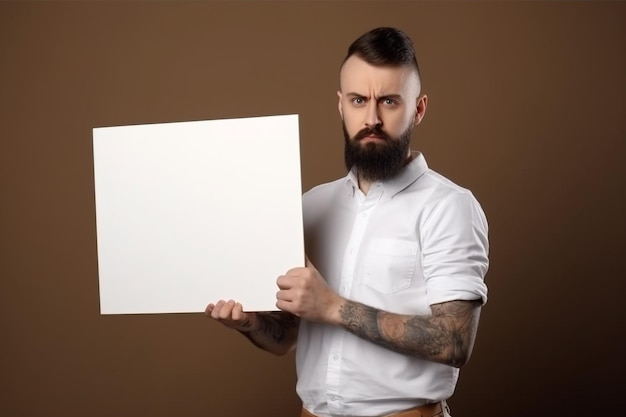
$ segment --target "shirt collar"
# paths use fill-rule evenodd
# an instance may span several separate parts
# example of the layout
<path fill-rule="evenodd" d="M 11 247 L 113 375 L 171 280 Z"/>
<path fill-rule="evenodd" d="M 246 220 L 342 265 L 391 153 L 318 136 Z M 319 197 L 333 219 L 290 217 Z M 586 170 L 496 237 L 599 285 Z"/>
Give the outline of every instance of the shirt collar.
<path fill-rule="evenodd" d="M 391 198 L 414 182 L 429 169 L 424 156 L 421 152 L 415 151 L 411 151 L 411 161 L 394 177 L 384 181 L 382 183 L 384 191 Z M 356 169 L 353 167 L 345 178 L 345 183 L 351 197 L 355 192 L 358 188 L 358 182 L 356 174 Z"/>

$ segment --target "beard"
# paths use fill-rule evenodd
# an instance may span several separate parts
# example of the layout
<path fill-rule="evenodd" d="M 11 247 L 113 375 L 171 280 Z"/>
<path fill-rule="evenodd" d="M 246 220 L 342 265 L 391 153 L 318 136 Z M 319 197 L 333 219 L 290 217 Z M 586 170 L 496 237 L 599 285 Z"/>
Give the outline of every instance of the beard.
<path fill-rule="evenodd" d="M 369 181 L 382 181 L 394 177 L 405 166 L 409 154 L 410 142 L 412 131 L 411 125 L 399 136 L 395 138 L 391 137 L 378 126 L 371 129 L 366 128 L 358 132 L 354 137 L 350 137 L 344 122 L 343 129 L 345 141 L 344 158 L 346 168 L 349 170 L 355 167 L 359 178 Z M 361 143 L 361 139 L 369 135 L 375 135 L 385 140 L 382 142 L 375 142 Z"/>

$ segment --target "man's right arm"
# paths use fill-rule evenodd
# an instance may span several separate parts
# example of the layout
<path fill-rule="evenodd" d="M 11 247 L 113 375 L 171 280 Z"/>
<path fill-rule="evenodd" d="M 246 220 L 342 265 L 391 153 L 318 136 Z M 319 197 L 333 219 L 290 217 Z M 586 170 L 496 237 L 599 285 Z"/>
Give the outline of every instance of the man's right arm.
<path fill-rule="evenodd" d="M 215 304 L 208 304 L 205 313 L 227 327 L 237 330 L 250 340 L 253 344 L 262 349 L 277 355 L 284 355 L 295 347 L 299 323 L 299 318 L 289 313 L 280 311 L 272 312 L 244 312 L 242 305 L 231 300 L 227 301 L 221 300 Z"/>

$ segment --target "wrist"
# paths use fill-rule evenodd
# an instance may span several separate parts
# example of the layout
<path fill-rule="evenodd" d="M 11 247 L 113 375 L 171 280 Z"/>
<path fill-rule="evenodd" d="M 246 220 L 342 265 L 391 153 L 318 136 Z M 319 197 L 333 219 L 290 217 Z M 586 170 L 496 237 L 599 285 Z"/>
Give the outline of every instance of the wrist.
<path fill-rule="evenodd" d="M 236 329 L 242 333 L 248 333 L 256 331 L 259 327 L 259 325 L 256 313 L 246 313 L 246 317 L 241 324 L 241 325 Z"/>
<path fill-rule="evenodd" d="M 342 307 L 349 301 L 343 297 L 337 296 L 336 300 L 331 304 L 329 311 L 329 315 L 327 320 L 329 324 L 336 325 L 341 325 L 342 321 L 341 314 Z"/>

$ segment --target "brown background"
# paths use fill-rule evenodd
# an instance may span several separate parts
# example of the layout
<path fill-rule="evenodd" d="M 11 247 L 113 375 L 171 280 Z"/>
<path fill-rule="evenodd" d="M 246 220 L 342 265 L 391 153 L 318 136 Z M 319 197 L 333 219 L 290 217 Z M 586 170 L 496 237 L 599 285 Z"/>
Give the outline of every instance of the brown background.
<path fill-rule="evenodd" d="M 425 120 L 415 133 L 414 147 L 423 151 L 432 167 L 475 192 L 489 218 L 493 263 L 487 277 L 491 298 L 484 309 L 474 356 L 462 373 L 452 404 L 455 417 L 590 414 L 624 409 L 624 370 L 624 169 L 626 126 L 626 2 L 229 2 L 0 2 L 0 298 L 0 416 L 247 416 L 295 416 L 299 408 L 292 355 L 277 358 L 253 348 L 245 339 L 198 314 L 117 316 L 99 316 L 91 128 L 102 126 L 300 113 L 303 189 L 344 174 L 340 125 L 336 109 L 338 66 L 350 41 L 374 26 L 391 25 L 405 29 L 415 41 L 430 102 Z"/>

